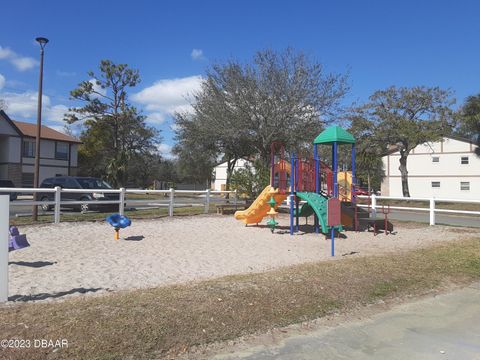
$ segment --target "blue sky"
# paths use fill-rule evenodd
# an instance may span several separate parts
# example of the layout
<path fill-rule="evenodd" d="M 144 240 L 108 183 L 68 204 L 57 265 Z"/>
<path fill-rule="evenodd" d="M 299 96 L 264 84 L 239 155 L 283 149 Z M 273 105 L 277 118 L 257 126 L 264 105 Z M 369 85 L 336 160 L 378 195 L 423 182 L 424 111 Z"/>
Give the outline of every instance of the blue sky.
<path fill-rule="evenodd" d="M 150 123 L 162 130 L 164 139 L 160 150 L 167 151 L 173 143 L 171 112 L 187 107 L 186 94 L 196 89 L 208 63 L 234 57 L 244 61 L 250 59 L 256 50 L 267 48 L 281 50 L 289 46 L 302 50 L 323 63 L 328 71 L 350 73 L 351 91 L 345 99 L 345 104 L 366 100 L 373 91 L 393 85 L 404 86 L 424 85 L 452 88 L 460 104 L 467 95 L 480 93 L 480 22 L 478 18 L 480 3 L 476 1 L 353 1 L 147 1 L 31 1 L 17 0 L 3 3 L 0 26 L 0 98 L 7 100 L 10 117 L 20 120 L 35 121 L 39 49 L 33 38 L 43 35 L 51 40 L 46 49 L 44 91 L 44 118 L 48 125 L 61 128 L 63 112 L 70 106 L 69 93 L 80 81 L 87 79 L 87 71 L 96 69 L 101 58 L 124 63 L 140 70 L 142 81 L 130 98 L 145 112 Z"/>

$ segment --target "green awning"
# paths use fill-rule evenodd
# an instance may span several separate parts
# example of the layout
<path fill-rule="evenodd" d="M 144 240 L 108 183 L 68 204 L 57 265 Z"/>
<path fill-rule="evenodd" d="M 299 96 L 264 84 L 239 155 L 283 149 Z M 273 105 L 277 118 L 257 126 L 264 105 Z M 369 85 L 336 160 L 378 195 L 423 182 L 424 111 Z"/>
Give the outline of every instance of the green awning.
<path fill-rule="evenodd" d="M 352 134 L 351 134 L 339 126 L 331 126 L 323 131 L 317 136 L 313 142 L 313 144 L 331 144 L 335 142 L 339 144 L 355 144 L 355 139 Z"/>

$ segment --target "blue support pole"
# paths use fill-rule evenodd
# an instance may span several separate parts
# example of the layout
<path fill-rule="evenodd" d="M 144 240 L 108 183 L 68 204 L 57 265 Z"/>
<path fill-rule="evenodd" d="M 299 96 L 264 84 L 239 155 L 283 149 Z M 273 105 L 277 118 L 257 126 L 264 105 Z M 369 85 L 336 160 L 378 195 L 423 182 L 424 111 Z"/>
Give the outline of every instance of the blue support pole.
<path fill-rule="evenodd" d="M 352 191 L 355 190 L 356 190 L 356 166 L 355 161 L 356 157 L 355 144 L 352 144 L 351 158 L 352 166 Z M 352 203 L 356 202 L 356 196 L 352 196 Z"/>
<path fill-rule="evenodd" d="M 334 197 L 338 197 L 338 177 L 337 173 L 338 163 L 337 154 L 338 146 L 337 142 L 333 142 L 332 153 L 332 160 L 333 180 L 333 191 Z"/>
<path fill-rule="evenodd" d="M 319 172 L 319 168 L 318 149 L 318 145 L 316 144 L 314 144 L 314 151 L 315 169 L 315 192 L 318 194 L 320 191 L 320 184 L 319 177 L 320 179 Z"/>
<path fill-rule="evenodd" d="M 296 175 L 295 188 L 295 193 L 298 192 L 299 186 L 298 182 L 299 176 L 299 163 L 300 161 L 298 157 L 297 156 L 296 163 L 295 171 Z M 296 232 L 300 231 L 299 230 L 299 200 L 297 196 L 296 198 L 295 204 L 296 212 Z"/>
<path fill-rule="evenodd" d="M 315 170 L 315 191 L 318 195 L 320 192 L 320 161 L 318 157 L 318 144 L 314 144 L 314 150 Z M 315 212 L 314 215 L 314 225 L 315 233 L 319 234 L 319 220 Z"/>
<path fill-rule="evenodd" d="M 296 232 L 300 231 L 299 230 L 299 200 L 297 196 L 295 204 L 297 210 L 296 211 L 296 217 L 295 221 L 296 227 Z"/>
<path fill-rule="evenodd" d="M 334 257 L 335 255 L 335 244 L 334 246 L 335 240 L 335 231 L 333 225 L 331 228 L 331 256 Z"/>
<path fill-rule="evenodd" d="M 337 155 L 338 151 L 338 146 L 337 142 L 333 142 L 332 153 L 332 159 L 333 181 L 333 189 L 334 197 L 338 198 L 338 185 L 337 172 L 338 162 Z M 335 248 L 335 242 L 334 240 L 335 230 L 333 226 L 331 228 L 331 256 L 334 256 L 335 251 L 334 246 Z"/>
<path fill-rule="evenodd" d="M 294 153 L 292 153 L 291 158 L 291 162 L 290 183 L 290 235 L 293 235 L 294 229 L 294 224 L 293 220 L 294 216 L 294 186 L 295 180 L 294 182 L 295 170 L 295 157 Z"/>

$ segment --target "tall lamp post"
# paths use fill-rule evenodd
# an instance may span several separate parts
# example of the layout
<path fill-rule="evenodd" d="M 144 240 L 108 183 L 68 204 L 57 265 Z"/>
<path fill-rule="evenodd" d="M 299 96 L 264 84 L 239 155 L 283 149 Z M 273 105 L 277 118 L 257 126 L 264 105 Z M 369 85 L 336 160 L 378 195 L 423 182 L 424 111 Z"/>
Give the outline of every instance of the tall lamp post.
<path fill-rule="evenodd" d="M 37 37 L 35 40 L 39 43 L 40 47 L 40 62 L 39 85 L 38 93 L 37 114 L 37 121 L 35 151 L 34 181 L 34 188 L 39 188 L 39 179 L 40 157 L 41 126 L 42 103 L 43 81 L 43 71 L 44 53 L 44 49 L 49 40 L 43 37 Z M 38 217 L 38 206 L 34 204 L 33 209 L 33 221 L 37 221 Z M 35 192 L 33 197 L 34 201 L 37 201 L 37 193 Z"/>

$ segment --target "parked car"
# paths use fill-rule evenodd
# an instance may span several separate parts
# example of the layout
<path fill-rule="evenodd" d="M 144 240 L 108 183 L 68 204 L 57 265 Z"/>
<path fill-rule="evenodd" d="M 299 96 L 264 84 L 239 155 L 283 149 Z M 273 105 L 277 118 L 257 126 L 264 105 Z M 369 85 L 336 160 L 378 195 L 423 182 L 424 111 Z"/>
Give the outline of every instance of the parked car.
<path fill-rule="evenodd" d="M 0 188 L 15 188 L 15 186 L 13 182 L 9 180 L 0 180 Z M 9 195 L 10 197 L 10 201 L 16 200 L 18 195 L 18 193 L 16 192 L 0 192 L 0 195 Z"/>
<path fill-rule="evenodd" d="M 65 192 L 61 192 L 61 201 L 119 201 L 119 193 L 104 193 L 100 190 L 112 189 L 111 185 L 102 179 L 91 177 L 60 176 L 58 177 L 47 178 L 41 183 L 40 188 L 49 188 L 60 187 L 63 189 L 73 189 L 98 190 L 98 192 L 73 193 Z M 118 210 L 118 204 L 86 204 L 76 205 L 62 204 L 61 207 L 66 208 L 71 208 L 75 210 L 78 210 L 84 213 L 90 210 L 107 211 L 113 211 Z M 38 198 L 42 201 L 54 201 L 54 193 L 39 193 Z M 54 206 L 45 204 L 41 207 L 45 211 L 51 210 Z"/>

